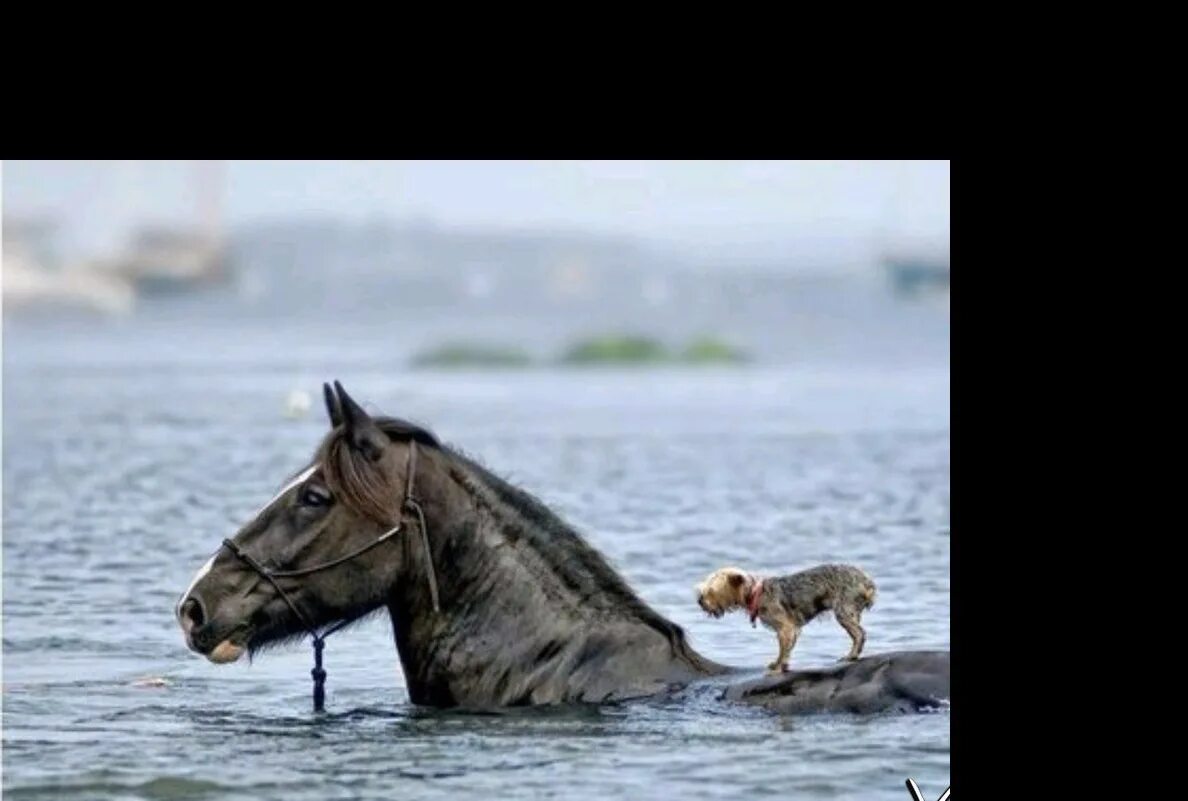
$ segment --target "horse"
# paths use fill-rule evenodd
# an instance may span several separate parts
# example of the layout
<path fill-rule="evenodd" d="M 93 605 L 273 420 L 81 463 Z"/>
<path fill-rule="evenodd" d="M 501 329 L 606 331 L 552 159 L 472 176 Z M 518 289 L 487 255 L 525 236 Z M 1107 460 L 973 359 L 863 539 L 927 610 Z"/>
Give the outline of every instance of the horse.
<path fill-rule="evenodd" d="M 429 707 L 479 709 L 579 703 L 612 703 L 676 693 L 697 681 L 739 672 L 696 653 L 680 627 L 651 608 L 574 528 L 527 492 L 508 483 L 425 428 L 398 418 L 368 415 L 336 381 L 322 386 L 330 427 L 311 460 L 199 570 L 174 611 L 187 647 L 215 663 L 226 663 L 311 634 L 315 647 L 315 709 L 320 707 L 321 646 L 327 634 L 386 608 L 412 703 Z M 910 652 L 863 659 L 821 671 L 802 671 L 731 688 L 723 698 L 795 711 L 846 709 L 870 710 L 934 706 L 948 693 L 948 653 Z"/>

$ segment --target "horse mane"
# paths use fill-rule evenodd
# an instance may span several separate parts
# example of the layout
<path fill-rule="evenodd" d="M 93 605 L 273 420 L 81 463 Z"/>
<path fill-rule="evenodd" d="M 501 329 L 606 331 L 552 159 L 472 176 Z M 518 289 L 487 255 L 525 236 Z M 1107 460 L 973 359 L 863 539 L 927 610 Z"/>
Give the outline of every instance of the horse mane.
<path fill-rule="evenodd" d="M 505 480 L 458 450 L 445 446 L 428 429 L 399 418 L 375 417 L 372 421 L 393 441 L 413 441 L 444 453 L 463 468 L 463 472 L 524 520 L 515 533 L 564 581 L 579 594 L 587 595 L 592 587 L 615 602 L 615 609 L 629 614 L 665 636 L 675 651 L 688 654 L 684 630 L 654 610 L 634 592 L 619 573 L 571 526 L 531 494 Z M 391 525 L 398 510 L 392 509 L 393 487 L 381 468 L 347 445 L 342 429 L 336 429 L 322 444 L 317 455 L 330 489 L 356 512 Z"/>
<path fill-rule="evenodd" d="M 586 578 L 598 589 L 618 604 L 617 608 L 627 612 L 665 636 L 676 650 L 684 650 L 685 634 L 680 626 L 659 614 L 638 596 L 598 550 L 594 548 L 569 524 L 527 491 L 515 486 L 463 454 L 450 450 L 450 454 L 503 503 L 519 514 L 529 525 L 522 526 L 521 536 L 554 571 L 572 585 L 577 585 L 575 574 Z"/>

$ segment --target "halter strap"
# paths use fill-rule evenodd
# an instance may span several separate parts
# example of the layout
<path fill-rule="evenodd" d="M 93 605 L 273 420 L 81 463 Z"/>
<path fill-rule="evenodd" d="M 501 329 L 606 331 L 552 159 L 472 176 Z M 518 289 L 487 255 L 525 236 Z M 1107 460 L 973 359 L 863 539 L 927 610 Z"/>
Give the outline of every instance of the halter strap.
<path fill-rule="evenodd" d="M 392 538 L 404 528 L 403 512 L 410 509 L 417 515 L 426 561 L 430 593 L 434 612 L 440 612 L 438 589 L 433 560 L 423 509 L 414 494 L 417 452 L 416 441 L 410 438 L 405 496 L 400 508 L 401 518 L 396 525 L 375 540 L 341 557 L 307 568 L 285 571 L 270 571 L 229 538 L 224 539 L 222 545 L 270 584 L 310 635 L 314 649 L 315 665 L 311 672 L 314 682 L 313 698 L 315 711 L 322 711 L 324 707 L 324 684 L 327 673 L 322 666 L 322 657 L 326 637 L 344 627 L 349 621 L 341 621 L 320 633 L 279 584 L 277 579 L 308 575 L 343 564 L 375 548 Z"/>

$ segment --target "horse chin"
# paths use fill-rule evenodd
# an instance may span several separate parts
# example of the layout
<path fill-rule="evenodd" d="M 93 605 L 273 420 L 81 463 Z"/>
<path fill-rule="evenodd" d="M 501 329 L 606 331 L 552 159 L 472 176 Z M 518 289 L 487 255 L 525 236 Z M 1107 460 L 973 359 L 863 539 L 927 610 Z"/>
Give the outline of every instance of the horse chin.
<path fill-rule="evenodd" d="M 245 646 L 233 642 L 229 638 L 220 642 L 207 656 L 208 660 L 217 664 L 222 664 L 231 663 L 237 661 L 246 650 Z"/>
<path fill-rule="evenodd" d="M 248 644 L 252 633 L 249 627 L 242 625 L 227 637 L 218 643 L 206 656 L 209 661 L 216 664 L 226 664 L 236 662 L 248 649 Z"/>

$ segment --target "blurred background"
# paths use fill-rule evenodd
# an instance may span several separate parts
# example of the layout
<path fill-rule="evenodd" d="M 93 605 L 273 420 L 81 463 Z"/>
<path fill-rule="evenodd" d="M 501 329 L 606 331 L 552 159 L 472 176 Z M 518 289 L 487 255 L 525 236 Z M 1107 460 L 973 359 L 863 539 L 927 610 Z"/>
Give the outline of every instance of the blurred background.
<path fill-rule="evenodd" d="M 729 563 L 773 575 L 832 560 L 862 565 L 879 584 L 879 601 L 864 618 L 870 651 L 949 647 L 949 162 L 428 162 L 3 161 L 3 788 L 7 797 L 68 798 L 262 797 L 319 798 L 577 796 L 593 785 L 603 798 L 786 792 L 805 798 L 901 799 L 907 776 L 938 792 L 949 782 L 948 714 L 883 720 L 783 721 L 701 702 L 544 719 L 435 719 L 409 709 L 387 619 L 376 618 L 335 637 L 328 650 L 330 717 L 308 719 L 309 650 L 295 646 L 246 664 L 217 667 L 186 651 L 171 610 L 196 569 L 308 458 L 327 429 L 319 387 L 336 378 L 367 408 L 420 422 L 541 499 L 590 538 L 648 603 L 686 628 L 694 646 L 713 659 L 758 670 L 774 656 L 774 637 L 737 616 L 715 622 L 699 612 L 690 588 L 709 571 Z M 804 633 L 792 666 L 831 664 L 849 645 L 841 628 L 827 621 Z"/>
<path fill-rule="evenodd" d="M 190 361 L 199 346 L 222 348 L 227 359 L 248 358 L 254 348 L 243 327 L 264 338 L 268 347 L 325 340 L 319 324 L 333 325 L 339 337 L 375 348 L 371 333 L 383 330 L 385 354 L 394 362 L 556 361 L 580 344 L 629 347 L 620 338 L 637 338 L 635 357 L 658 362 L 700 344 L 703 360 L 748 357 L 763 363 L 832 360 L 908 361 L 947 354 L 949 171 L 947 162 L 10 162 L 4 165 L 4 309 L 7 320 L 44 334 L 91 340 L 92 334 L 188 320 L 186 336 L 142 342 L 135 349 L 89 354 L 100 365 L 127 358 Z"/>

